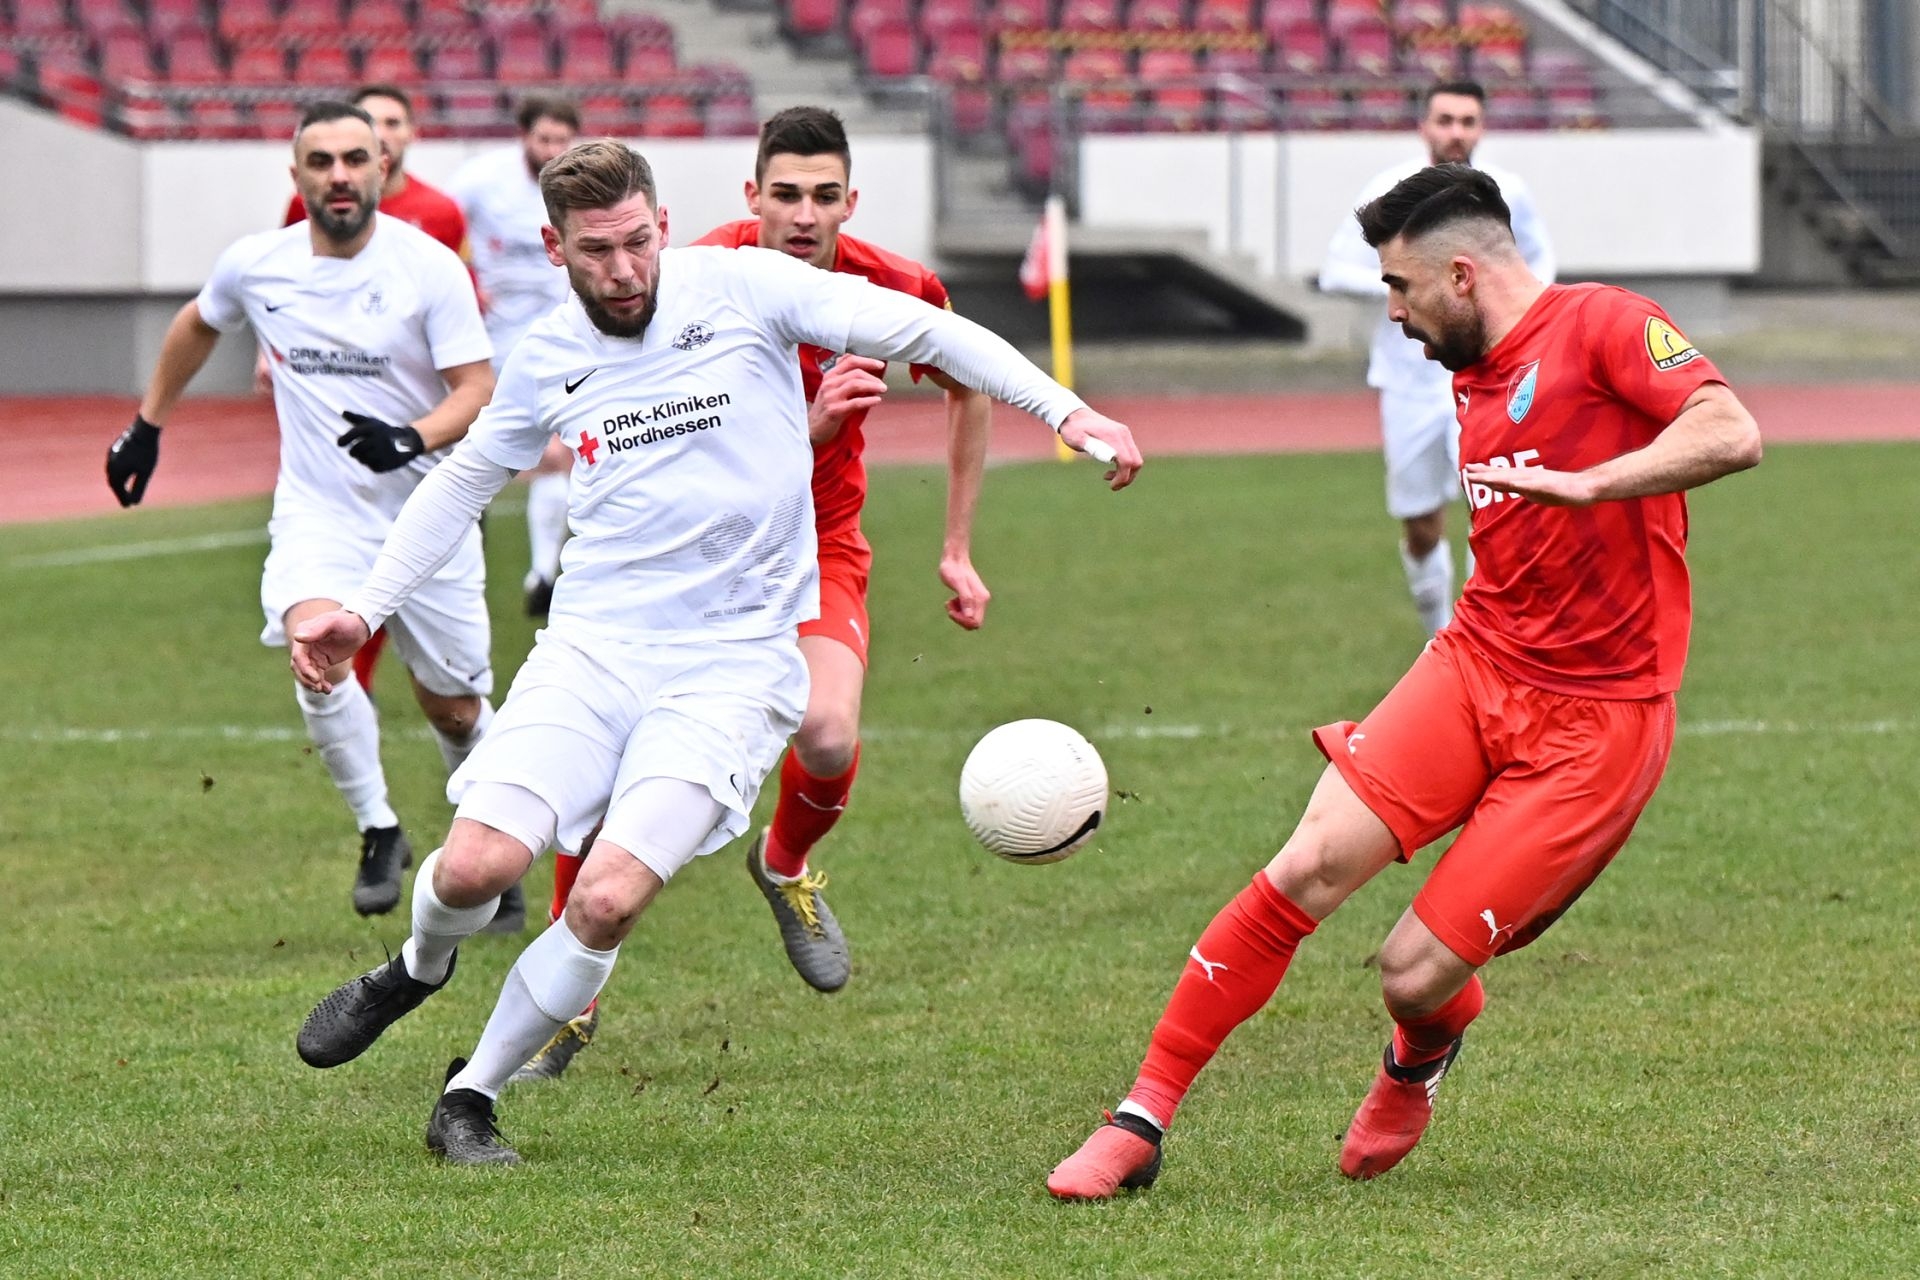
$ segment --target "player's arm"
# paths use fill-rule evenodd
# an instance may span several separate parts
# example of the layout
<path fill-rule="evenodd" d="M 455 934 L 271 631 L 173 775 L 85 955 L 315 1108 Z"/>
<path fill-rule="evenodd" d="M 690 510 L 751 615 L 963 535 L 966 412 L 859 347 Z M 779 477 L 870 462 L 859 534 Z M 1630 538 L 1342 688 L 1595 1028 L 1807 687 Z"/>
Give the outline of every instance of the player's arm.
<path fill-rule="evenodd" d="M 349 426 L 335 441 L 356 460 L 378 474 L 404 467 L 422 455 L 460 441 L 493 394 L 494 378 L 489 361 L 480 360 L 438 370 L 448 387 L 448 393 L 434 409 L 410 423 L 396 424 L 371 415 L 348 410 L 341 415 Z"/>
<path fill-rule="evenodd" d="M 992 414 L 992 398 L 959 383 L 936 370 L 927 374 L 945 393 L 947 424 L 947 497 L 944 536 L 939 571 L 942 582 L 955 594 L 946 604 L 950 618 L 965 629 L 977 629 L 982 623 L 991 594 L 971 562 L 971 537 L 988 452 Z"/>
<path fill-rule="evenodd" d="M 219 339 L 221 331 L 206 322 L 195 299 L 184 304 L 170 324 L 133 423 L 111 444 L 105 468 L 109 485 L 123 508 L 140 503 L 157 464 L 160 431 L 189 383 L 209 359 Z"/>
<path fill-rule="evenodd" d="M 454 555 L 473 522 L 516 472 L 494 461 L 471 440 L 458 447 L 420 483 L 401 510 L 368 577 L 338 610 L 317 616 L 295 628 L 291 638 L 290 665 L 299 682 L 321 693 L 332 690 L 326 671 L 351 657 L 411 595 Z"/>
<path fill-rule="evenodd" d="M 1517 245 L 1532 274 L 1542 282 L 1553 283 L 1557 275 L 1557 258 L 1548 233 L 1529 189 L 1515 179 L 1510 179 L 1511 193 L 1502 191 L 1509 204 L 1511 225 Z"/>
<path fill-rule="evenodd" d="M 1389 291 L 1381 276 L 1378 252 L 1366 244 L 1358 219 L 1350 215 L 1340 219 L 1317 278 L 1318 288 L 1323 292 L 1384 299 Z M 1378 194 L 1376 181 L 1363 196 L 1362 205 Z"/>
<path fill-rule="evenodd" d="M 1585 506 L 1600 502 L 1645 497 L 1692 489 L 1760 463 L 1763 450 L 1760 431 L 1753 417 L 1726 384 L 1708 381 L 1691 393 L 1675 420 L 1646 446 L 1578 473 L 1539 468 L 1506 468 L 1475 464 L 1464 468 L 1465 480 L 1550 505 Z"/>

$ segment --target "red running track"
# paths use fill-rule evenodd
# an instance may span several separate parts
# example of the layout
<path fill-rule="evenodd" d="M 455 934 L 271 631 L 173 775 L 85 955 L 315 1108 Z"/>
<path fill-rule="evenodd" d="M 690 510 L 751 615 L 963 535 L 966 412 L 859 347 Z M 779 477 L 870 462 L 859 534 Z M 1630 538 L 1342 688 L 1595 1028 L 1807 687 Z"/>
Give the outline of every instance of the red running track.
<path fill-rule="evenodd" d="M 1146 456 L 1369 450 L 1379 446 L 1374 394 L 1358 390 L 1332 394 L 1100 397 L 1099 409 L 1131 425 Z M 106 448 L 134 414 L 133 398 L 97 396 L 0 399 L 0 524 L 107 514 L 118 508 L 103 479 Z M 184 402 L 163 437 L 161 462 L 143 505 L 181 506 L 270 493 L 277 469 L 277 433 L 270 401 L 258 397 L 200 398 Z M 1920 384 L 1791 386 L 1754 384 L 1741 390 L 1770 442 L 1824 442 L 1920 439 Z M 868 458 L 875 463 L 927 463 L 944 457 L 944 412 L 937 398 L 904 397 L 876 412 L 867 424 Z M 1003 408 L 997 412 L 991 456 L 1000 462 L 1050 456 L 1052 438 L 1036 422 Z"/>

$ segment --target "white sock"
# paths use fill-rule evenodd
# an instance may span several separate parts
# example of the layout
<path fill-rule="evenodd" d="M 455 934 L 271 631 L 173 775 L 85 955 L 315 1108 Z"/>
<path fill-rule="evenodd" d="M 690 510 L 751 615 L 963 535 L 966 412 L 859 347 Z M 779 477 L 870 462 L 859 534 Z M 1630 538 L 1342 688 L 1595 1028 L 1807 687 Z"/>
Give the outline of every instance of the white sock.
<path fill-rule="evenodd" d="M 446 1090 L 471 1089 L 495 1099 L 508 1079 L 550 1040 L 559 1029 L 591 1005 L 613 969 L 619 947 L 597 952 L 581 943 L 563 920 L 555 922 L 523 951 L 504 982 L 498 1002 L 466 1067 L 447 1082 Z"/>
<path fill-rule="evenodd" d="M 1400 552 L 1411 594 L 1422 622 L 1431 637 L 1451 621 L 1453 609 L 1453 567 L 1448 539 L 1441 538 L 1425 557 L 1415 558 L 1403 542 Z"/>
<path fill-rule="evenodd" d="M 398 826 L 399 819 L 390 806 L 380 757 L 378 721 L 372 703 L 357 680 L 349 676 L 324 695 L 296 685 L 297 700 L 310 738 L 336 786 L 347 803 L 360 830 Z"/>
<path fill-rule="evenodd" d="M 446 976 L 451 957 L 460 943 L 483 928 L 492 920 L 498 905 L 497 898 L 473 907 L 462 908 L 450 906 L 439 900 L 433 888 L 433 875 L 441 850 L 436 849 L 422 864 L 415 878 L 411 910 L 413 931 L 402 948 L 402 958 L 409 975 L 420 982 L 438 983 Z"/>
<path fill-rule="evenodd" d="M 1128 1099 L 1124 1100 L 1115 1107 L 1115 1112 L 1119 1114 L 1129 1114 L 1145 1120 L 1164 1134 L 1167 1128 L 1167 1124 L 1142 1106 Z"/>
<path fill-rule="evenodd" d="M 530 481 L 526 512 L 530 547 L 531 577 L 551 582 L 559 575 L 562 547 L 567 535 L 569 476 L 564 473 L 538 473 Z"/>
<path fill-rule="evenodd" d="M 438 728 L 434 730 L 438 745 L 450 776 L 462 765 L 483 737 L 494 717 L 494 710 L 486 698 L 480 700 L 480 710 L 472 730 L 463 738 L 455 738 L 442 732 Z"/>

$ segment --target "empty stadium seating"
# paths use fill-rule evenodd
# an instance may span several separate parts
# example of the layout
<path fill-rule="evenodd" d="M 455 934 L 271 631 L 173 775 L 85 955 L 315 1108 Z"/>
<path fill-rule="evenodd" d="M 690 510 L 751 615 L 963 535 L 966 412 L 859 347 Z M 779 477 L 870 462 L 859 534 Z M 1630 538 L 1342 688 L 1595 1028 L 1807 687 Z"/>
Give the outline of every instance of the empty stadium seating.
<path fill-rule="evenodd" d="M 106 125 L 140 137 L 284 137 L 305 100 L 341 92 L 362 81 L 395 82 L 421 92 L 422 128 L 446 137 L 510 134 L 513 97 L 544 88 L 579 99 L 592 129 L 638 136 L 736 135 L 758 127 L 752 87 L 744 73 L 729 65 L 682 65 L 672 27 L 659 18 L 624 12 L 603 17 L 592 0 L 40 0 L 0 0 L 0 87 L 9 87 L 85 123 Z M 878 43 L 879 74 L 916 71 L 925 50 L 910 32 L 905 41 L 889 33 Z M 826 5 L 833 25 L 844 20 L 838 0 Z"/>

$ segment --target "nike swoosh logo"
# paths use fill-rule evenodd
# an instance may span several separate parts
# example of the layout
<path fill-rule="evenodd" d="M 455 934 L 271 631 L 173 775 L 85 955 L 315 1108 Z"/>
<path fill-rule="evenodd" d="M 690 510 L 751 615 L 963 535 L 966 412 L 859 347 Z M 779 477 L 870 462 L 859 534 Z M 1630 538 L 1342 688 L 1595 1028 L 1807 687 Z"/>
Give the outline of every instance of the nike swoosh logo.
<path fill-rule="evenodd" d="M 276 312 L 291 304 L 285 303 L 279 304 L 265 304 L 265 310 L 270 313 Z"/>
<path fill-rule="evenodd" d="M 565 390 L 566 394 L 571 394 L 590 377 L 597 371 L 597 368 L 588 371 L 586 374 L 581 375 L 578 379 L 565 383 Z"/>

